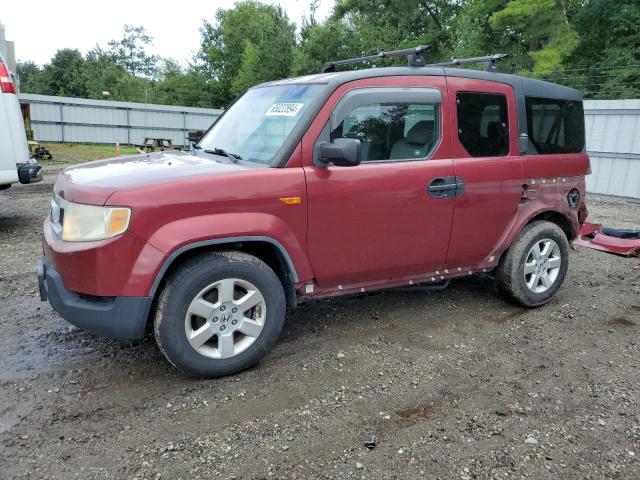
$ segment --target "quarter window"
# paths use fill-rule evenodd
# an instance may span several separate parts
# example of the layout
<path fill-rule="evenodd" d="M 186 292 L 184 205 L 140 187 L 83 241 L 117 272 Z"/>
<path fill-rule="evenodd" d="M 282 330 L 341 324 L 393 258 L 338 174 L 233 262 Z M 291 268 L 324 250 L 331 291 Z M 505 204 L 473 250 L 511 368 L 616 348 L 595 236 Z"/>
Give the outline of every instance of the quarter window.
<path fill-rule="evenodd" d="M 460 92 L 457 96 L 458 136 L 460 141 L 469 154 L 474 157 L 483 157 L 506 156 L 509 150 L 508 110 L 506 97 L 501 94 L 472 93 Z"/>
<path fill-rule="evenodd" d="M 414 159 L 420 159 L 428 157 L 435 147 L 439 138 L 439 103 L 414 103 L 392 102 L 390 103 L 374 103 L 358 106 L 350 110 L 342 120 L 331 132 L 331 140 L 338 138 L 355 138 L 361 141 L 361 162 L 376 161 Z"/>
<path fill-rule="evenodd" d="M 537 153 L 546 154 L 579 153 L 584 149 L 585 142 L 584 125 L 584 116 L 582 102 L 530 97 L 526 97 L 526 102 L 528 135 Z"/>

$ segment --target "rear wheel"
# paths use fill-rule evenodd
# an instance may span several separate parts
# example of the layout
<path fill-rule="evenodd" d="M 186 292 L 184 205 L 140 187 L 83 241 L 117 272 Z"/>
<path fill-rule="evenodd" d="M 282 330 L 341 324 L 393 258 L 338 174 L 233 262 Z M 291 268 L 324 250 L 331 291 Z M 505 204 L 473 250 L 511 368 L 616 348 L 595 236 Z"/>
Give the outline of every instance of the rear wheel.
<path fill-rule="evenodd" d="M 255 365 L 275 344 L 283 325 L 286 309 L 283 287 L 275 273 L 263 262 L 257 258 L 241 252 L 215 252 L 199 256 L 178 267 L 167 283 L 159 299 L 154 325 L 155 337 L 161 351 L 172 364 L 183 372 L 200 377 L 216 377 L 232 374 Z"/>
<path fill-rule="evenodd" d="M 503 257 L 497 270 L 497 282 L 500 289 L 510 298 L 523 306 L 532 307 L 541 305 L 549 301 L 562 285 L 568 268 L 569 243 L 562 229 L 555 224 L 547 221 L 536 221 L 526 226 Z"/>

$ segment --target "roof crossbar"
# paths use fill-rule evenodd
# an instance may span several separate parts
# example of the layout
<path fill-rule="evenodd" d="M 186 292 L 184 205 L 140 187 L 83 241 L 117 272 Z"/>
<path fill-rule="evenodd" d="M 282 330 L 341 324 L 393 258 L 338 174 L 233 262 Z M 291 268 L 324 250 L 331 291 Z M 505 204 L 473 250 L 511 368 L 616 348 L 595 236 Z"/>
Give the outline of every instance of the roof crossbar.
<path fill-rule="evenodd" d="M 408 57 L 409 66 L 424 66 L 425 62 L 422 56 L 423 53 L 432 49 L 432 45 L 420 45 L 415 47 L 390 51 L 380 51 L 378 54 L 342 60 L 329 61 L 323 65 L 322 73 L 332 72 L 336 70 L 336 67 L 350 64 L 361 63 L 387 58 L 391 58 L 404 56 Z"/>
<path fill-rule="evenodd" d="M 470 64 L 484 63 L 486 71 L 498 72 L 498 67 L 496 62 L 508 56 L 507 54 L 493 54 L 491 55 L 458 59 L 452 59 L 452 61 L 429 64 L 425 66 L 432 67 L 439 67 L 456 66 Z"/>

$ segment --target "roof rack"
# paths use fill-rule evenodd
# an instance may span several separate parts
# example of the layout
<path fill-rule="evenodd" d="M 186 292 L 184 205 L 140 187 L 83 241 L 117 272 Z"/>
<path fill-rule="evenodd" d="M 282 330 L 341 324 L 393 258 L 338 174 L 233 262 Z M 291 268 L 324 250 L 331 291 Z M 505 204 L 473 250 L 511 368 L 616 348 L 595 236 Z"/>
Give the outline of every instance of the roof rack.
<path fill-rule="evenodd" d="M 333 72 L 336 71 L 336 67 L 346 65 L 358 63 L 363 63 L 380 59 L 407 56 L 409 66 L 420 66 L 437 67 L 456 66 L 470 64 L 485 63 L 485 70 L 495 72 L 499 71 L 496 62 L 508 56 L 507 54 L 495 54 L 484 56 L 456 59 L 446 62 L 426 64 L 422 54 L 432 49 L 432 45 L 421 45 L 411 48 L 389 51 L 380 51 L 378 54 L 341 60 L 332 61 L 325 63 L 321 73 Z"/>
<path fill-rule="evenodd" d="M 425 62 L 422 56 L 423 53 L 432 49 L 432 45 L 421 45 L 411 48 L 389 51 L 381 51 L 377 54 L 368 56 L 358 57 L 342 60 L 331 61 L 324 64 L 322 71 L 324 73 L 336 71 L 336 67 L 351 64 L 368 62 L 385 58 L 390 58 L 404 56 L 408 57 L 409 66 L 424 66 Z"/>
<path fill-rule="evenodd" d="M 499 70 L 496 62 L 508 56 L 507 54 L 493 54 L 491 55 L 483 56 L 466 58 L 458 59 L 452 59 L 451 61 L 445 62 L 436 63 L 425 65 L 431 67 L 437 67 L 456 66 L 470 64 L 485 63 L 485 71 L 492 71 L 496 72 Z"/>

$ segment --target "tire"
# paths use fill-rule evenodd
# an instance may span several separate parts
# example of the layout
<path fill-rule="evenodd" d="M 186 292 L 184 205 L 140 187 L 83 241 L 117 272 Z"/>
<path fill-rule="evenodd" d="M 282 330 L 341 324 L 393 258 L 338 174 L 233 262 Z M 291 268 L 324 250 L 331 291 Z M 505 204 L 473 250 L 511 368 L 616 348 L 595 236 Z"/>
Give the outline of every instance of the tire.
<path fill-rule="evenodd" d="M 234 374 L 257 364 L 274 346 L 282 329 L 286 312 L 286 304 L 283 286 L 274 272 L 260 259 L 242 252 L 226 251 L 202 254 L 180 265 L 172 274 L 159 297 L 154 323 L 154 335 L 159 348 L 169 362 L 182 372 L 196 377 L 211 378 Z M 248 311 L 242 309 L 255 303 Z"/>
<path fill-rule="evenodd" d="M 569 243 L 565 234 L 561 228 L 555 224 L 547 221 L 535 221 L 525 226 L 516 239 L 502 258 L 496 272 L 496 281 L 499 288 L 508 298 L 525 307 L 535 307 L 547 303 L 561 287 L 568 269 L 569 251 Z"/>

